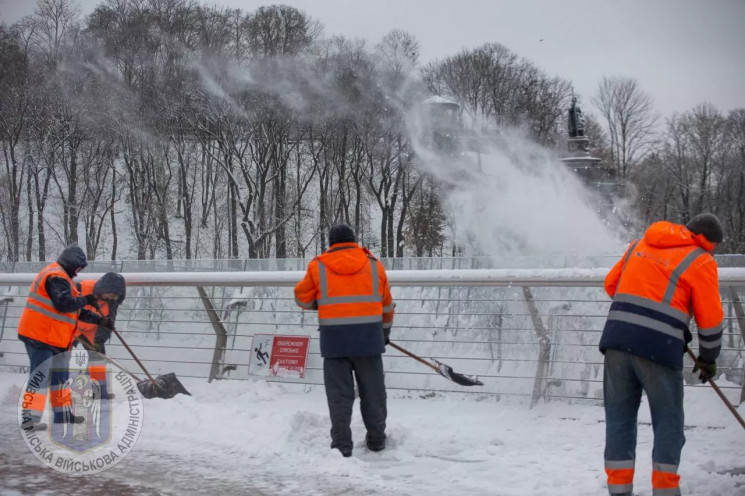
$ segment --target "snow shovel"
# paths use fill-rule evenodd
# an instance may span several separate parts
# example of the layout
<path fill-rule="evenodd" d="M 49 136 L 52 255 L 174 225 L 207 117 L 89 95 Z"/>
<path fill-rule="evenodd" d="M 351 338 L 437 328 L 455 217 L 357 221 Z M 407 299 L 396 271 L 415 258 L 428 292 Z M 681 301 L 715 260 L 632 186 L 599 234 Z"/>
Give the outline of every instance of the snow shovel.
<path fill-rule="evenodd" d="M 145 398 L 149 399 L 159 397 L 157 398 L 169 399 L 180 393 L 187 395 L 191 395 L 178 379 L 174 373 L 170 373 L 154 378 L 147 370 L 144 365 L 137 357 L 118 331 L 114 327 L 112 330 L 147 376 L 149 380 L 144 380 L 138 381 L 137 386 L 140 391 Z"/>
<path fill-rule="evenodd" d="M 122 364 L 116 360 L 109 356 L 99 352 L 84 336 L 80 336 L 75 340 L 82 345 L 86 350 L 98 353 L 107 361 L 131 376 L 137 382 L 137 386 L 143 396 L 148 399 L 159 397 L 164 399 L 168 399 L 180 393 L 191 395 L 178 380 L 173 372 L 154 379 L 148 372 L 126 344 L 125 345 L 137 362 L 143 369 L 150 380 L 143 380 L 133 373 Z"/>
<path fill-rule="evenodd" d="M 450 366 L 433 359 L 434 364 L 416 355 L 389 340 L 389 345 L 412 358 L 426 365 L 444 377 L 462 386 L 483 386 L 482 382 L 476 378 L 455 372 Z"/>
<path fill-rule="evenodd" d="M 722 392 L 718 385 L 714 382 L 712 378 L 707 379 L 707 381 L 714 389 L 720 398 L 735 417 L 743 428 L 745 428 L 745 422 L 730 402 Z M 695 355 L 687 345 L 685 350 L 694 362 L 695 365 L 697 363 L 697 359 Z"/>

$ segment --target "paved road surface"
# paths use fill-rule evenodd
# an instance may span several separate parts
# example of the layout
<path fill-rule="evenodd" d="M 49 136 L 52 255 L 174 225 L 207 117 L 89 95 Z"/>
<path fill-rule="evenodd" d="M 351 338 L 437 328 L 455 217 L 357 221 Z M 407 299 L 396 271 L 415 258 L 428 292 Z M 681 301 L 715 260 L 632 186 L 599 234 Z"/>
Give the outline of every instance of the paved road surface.
<path fill-rule="evenodd" d="M 226 481 L 225 476 L 205 478 L 204 473 L 225 474 L 217 465 L 210 471 L 210 464 L 217 464 L 218 460 L 202 459 L 197 452 L 177 457 L 145 449 L 138 443 L 133 452 L 111 469 L 95 474 L 76 476 L 63 474 L 45 466 L 29 451 L 21 436 L 21 432 L 16 422 L 16 410 L 8 405 L 1 405 L 0 410 L 0 487 L 0 495 L 83 494 L 90 496 L 134 496 L 235 494 L 265 496 L 269 494 L 253 486 L 250 474 L 232 473 Z M 195 464 L 199 465 L 199 470 L 195 470 Z"/>

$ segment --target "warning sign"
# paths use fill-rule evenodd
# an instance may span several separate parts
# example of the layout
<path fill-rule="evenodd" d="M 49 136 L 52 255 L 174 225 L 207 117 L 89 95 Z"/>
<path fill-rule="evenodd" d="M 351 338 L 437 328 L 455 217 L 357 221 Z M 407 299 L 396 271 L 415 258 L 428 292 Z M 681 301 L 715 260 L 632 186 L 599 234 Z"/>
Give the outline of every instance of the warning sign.
<path fill-rule="evenodd" d="M 310 336 L 297 336 L 262 334 L 256 334 L 253 339 L 251 358 L 249 364 L 249 374 L 254 375 L 267 376 L 304 377 L 309 346 Z"/>
<path fill-rule="evenodd" d="M 269 370 L 269 366 L 270 360 L 274 337 L 274 335 L 262 334 L 256 334 L 253 339 L 251 357 L 249 361 L 249 374 L 254 375 L 266 376 L 270 375 Z"/>

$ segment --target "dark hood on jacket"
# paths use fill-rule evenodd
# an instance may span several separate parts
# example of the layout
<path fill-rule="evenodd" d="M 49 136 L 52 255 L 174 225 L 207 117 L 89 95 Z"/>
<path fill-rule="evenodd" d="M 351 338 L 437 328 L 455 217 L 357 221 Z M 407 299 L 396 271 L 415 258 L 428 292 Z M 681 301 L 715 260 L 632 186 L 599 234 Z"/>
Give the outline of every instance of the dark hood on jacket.
<path fill-rule="evenodd" d="M 124 278 L 120 273 L 110 272 L 105 274 L 95 283 L 93 291 L 94 295 L 98 296 L 103 294 L 112 293 L 118 295 L 120 304 L 126 298 L 126 286 Z"/>
<path fill-rule="evenodd" d="M 84 269 L 87 265 L 87 260 L 84 251 L 76 245 L 70 245 L 64 249 L 58 258 L 57 262 L 71 278 L 75 276 L 75 271 L 78 269 Z"/>

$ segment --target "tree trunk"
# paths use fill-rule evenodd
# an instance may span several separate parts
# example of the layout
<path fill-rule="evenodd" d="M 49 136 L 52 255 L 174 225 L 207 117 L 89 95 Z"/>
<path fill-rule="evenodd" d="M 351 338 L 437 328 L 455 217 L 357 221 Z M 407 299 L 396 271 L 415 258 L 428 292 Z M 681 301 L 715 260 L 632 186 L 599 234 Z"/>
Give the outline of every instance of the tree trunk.
<path fill-rule="evenodd" d="M 77 176 L 78 172 L 78 154 L 81 141 L 78 137 L 71 137 L 68 142 L 70 154 L 70 163 L 68 179 L 68 194 L 67 203 L 69 214 L 68 218 L 69 224 L 67 244 L 78 244 L 79 209 L 79 204 L 77 196 L 77 192 L 78 180 Z"/>
<path fill-rule="evenodd" d="M 116 172 L 114 169 L 112 179 L 112 205 L 110 210 L 110 214 L 112 234 L 112 245 L 111 260 L 114 261 L 117 259 L 118 240 L 117 226 L 116 223 L 114 203 L 117 199 L 116 190 L 116 186 L 117 180 L 116 176 Z"/>
<path fill-rule="evenodd" d="M 229 189 L 229 197 L 230 241 L 229 249 L 230 248 L 229 258 L 237 259 L 239 255 L 238 238 L 238 221 L 237 216 L 238 206 L 237 197 L 238 193 L 237 188 L 232 182 Z"/>
<path fill-rule="evenodd" d="M 15 262 L 19 260 L 20 241 L 19 237 L 20 225 L 20 212 L 21 190 L 23 183 L 24 171 L 18 164 L 15 154 L 15 138 L 13 137 L 3 143 L 3 149 L 6 165 L 6 170 L 8 193 L 10 198 L 7 218 L 4 216 L 3 220 L 7 230 L 7 238 L 8 256 L 9 260 Z M 0 211 L 5 212 L 4 208 Z"/>
<path fill-rule="evenodd" d="M 37 171 L 34 178 L 36 205 L 37 222 L 38 252 L 39 261 L 46 261 L 46 239 L 44 221 L 44 213 L 46 206 L 48 195 L 48 191 L 52 176 L 48 170 L 44 182 L 43 186 L 40 190 L 39 179 L 39 172 Z"/>
<path fill-rule="evenodd" d="M 287 191 L 286 162 L 284 159 L 282 150 L 278 155 L 278 160 L 279 166 L 277 172 L 275 195 L 275 200 L 274 225 L 282 222 L 286 214 L 286 199 Z M 287 258 L 287 248 L 286 229 L 283 223 L 277 229 L 275 233 L 276 258 Z"/>
<path fill-rule="evenodd" d="M 383 207 L 381 212 L 380 239 L 380 248 L 381 252 L 380 255 L 383 259 L 388 257 L 387 248 L 388 247 L 387 240 L 387 225 L 389 216 L 388 213 L 388 206 L 387 201 Z"/>
<path fill-rule="evenodd" d="M 27 198 L 28 220 L 28 229 L 26 243 L 26 252 L 25 254 L 27 262 L 32 260 L 33 239 L 34 221 L 34 210 L 32 200 L 32 176 L 29 172 L 27 176 Z"/>

